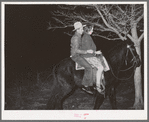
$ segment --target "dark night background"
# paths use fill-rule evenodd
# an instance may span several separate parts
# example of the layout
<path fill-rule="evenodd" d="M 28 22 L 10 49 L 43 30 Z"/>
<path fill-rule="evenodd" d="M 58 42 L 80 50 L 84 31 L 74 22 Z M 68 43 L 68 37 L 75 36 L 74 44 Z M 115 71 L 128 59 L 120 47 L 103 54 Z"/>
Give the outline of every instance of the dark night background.
<path fill-rule="evenodd" d="M 48 26 L 48 22 L 51 20 L 50 11 L 54 10 L 54 6 L 42 5 L 6 5 L 6 14 L 5 18 L 6 26 L 6 33 L 5 37 L 6 43 L 6 58 L 8 62 L 7 68 L 11 68 L 11 70 L 22 70 L 26 68 L 27 66 L 33 69 L 44 69 L 54 63 L 55 63 L 61 59 L 66 57 L 69 56 L 69 39 L 70 37 L 66 35 L 63 35 L 63 31 L 58 31 L 60 30 L 53 31 L 47 30 Z"/>
<path fill-rule="evenodd" d="M 54 21 L 52 20 L 51 11 L 57 10 L 57 5 L 6 5 L 5 8 L 5 50 L 6 72 L 6 79 L 12 80 L 15 77 L 21 73 L 27 73 L 31 72 L 32 73 L 41 72 L 46 70 L 63 59 L 69 57 L 70 55 L 70 40 L 72 38 L 63 32 L 67 31 L 72 32 L 73 28 L 73 27 L 68 28 L 64 29 L 48 30 L 49 25 L 49 21 Z M 97 49 L 99 49 L 100 41 L 96 41 L 96 37 L 93 37 L 94 40 L 96 45 L 97 45 Z"/>
<path fill-rule="evenodd" d="M 57 5 L 6 5 L 5 10 L 5 52 L 6 70 L 6 74 L 7 78 L 11 79 L 19 73 L 25 73 L 23 74 L 30 72 L 41 72 L 46 70 L 53 65 L 57 63 L 61 60 L 67 57 L 69 57 L 70 53 L 70 39 L 71 37 L 65 34 L 64 33 L 65 29 L 49 30 L 47 29 L 49 25 L 48 24 L 49 21 L 51 21 L 51 17 L 50 12 L 55 10 L 56 6 Z M 74 28 L 68 28 L 71 30 Z"/>

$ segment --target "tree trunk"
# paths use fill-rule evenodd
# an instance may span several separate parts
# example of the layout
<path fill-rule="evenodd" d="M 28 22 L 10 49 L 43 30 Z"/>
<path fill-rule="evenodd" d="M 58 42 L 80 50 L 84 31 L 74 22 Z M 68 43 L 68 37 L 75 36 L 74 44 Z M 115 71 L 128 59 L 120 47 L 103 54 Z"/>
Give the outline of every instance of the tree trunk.
<path fill-rule="evenodd" d="M 135 71 L 134 78 L 135 95 L 135 101 L 133 107 L 133 108 L 138 109 L 143 109 L 144 107 L 143 99 L 142 94 L 142 79 L 141 70 L 141 66 L 139 67 L 137 67 Z M 133 40 L 134 38 L 133 42 L 134 42 L 136 46 L 136 50 L 141 60 L 141 51 L 140 42 L 137 40 L 139 40 L 138 38 L 136 26 L 138 26 L 134 23 L 133 22 L 131 32 Z"/>
<path fill-rule="evenodd" d="M 142 79 L 141 70 L 141 66 L 139 67 L 137 67 L 134 75 L 134 79 L 135 93 L 135 101 L 133 107 L 133 108 L 138 109 L 143 109 L 144 108 L 144 104 L 142 94 Z M 137 49 L 136 50 L 141 60 L 141 53 L 140 46 L 135 48 Z"/>

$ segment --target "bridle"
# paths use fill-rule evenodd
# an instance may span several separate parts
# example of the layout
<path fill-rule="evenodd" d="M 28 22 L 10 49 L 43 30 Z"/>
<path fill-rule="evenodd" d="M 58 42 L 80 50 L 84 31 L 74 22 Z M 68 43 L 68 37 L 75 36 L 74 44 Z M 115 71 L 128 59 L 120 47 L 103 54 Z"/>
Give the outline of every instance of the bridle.
<path fill-rule="evenodd" d="M 135 55 L 131 46 L 132 45 L 127 45 L 127 49 L 126 56 L 127 57 L 130 50 L 131 56 L 132 54 L 132 58 L 130 62 L 130 63 L 133 62 L 132 66 L 131 66 L 128 68 L 124 70 L 119 70 L 123 72 L 126 71 L 127 71 L 133 68 L 133 71 L 135 71 L 136 67 L 139 67 L 141 65 L 137 63 L 141 63 L 137 60 L 139 57 L 138 53 L 137 55 Z M 132 74 L 127 78 L 121 79 L 116 76 L 115 75 L 111 67 L 110 68 L 112 73 L 115 78 L 119 80 L 127 80 L 131 78 L 133 76 L 134 72 L 132 72 Z M 127 63 L 127 60 L 125 60 L 125 63 Z"/>
<path fill-rule="evenodd" d="M 122 71 L 126 71 L 132 68 L 136 69 L 134 68 L 136 68 L 138 63 L 137 59 L 139 56 L 137 53 L 136 57 L 132 50 L 131 45 L 127 45 L 127 49 L 126 58 L 128 55 L 129 50 L 130 51 L 133 58 L 131 59 L 130 63 L 133 62 L 133 65 L 128 68 L 124 70 L 119 70 Z M 125 60 L 125 64 L 127 65 L 127 60 Z"/>

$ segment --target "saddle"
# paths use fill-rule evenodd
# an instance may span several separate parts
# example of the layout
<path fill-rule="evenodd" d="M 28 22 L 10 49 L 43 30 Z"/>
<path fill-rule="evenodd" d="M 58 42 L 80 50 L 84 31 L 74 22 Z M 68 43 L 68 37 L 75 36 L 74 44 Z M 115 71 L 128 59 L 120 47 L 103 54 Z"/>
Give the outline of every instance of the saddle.
<path fill-rule="evenodd" d="M 98 56 L 98 57 L 100 60 L 105 72 L 110 70 L 108 63 L 105 58 L 104 56 Z M 85 68 L 80 65 L 76 62 L 75 67 L 76 70 L 84 70 Z M 91 65 L 94 69 L 95 66 L 91 64 Z"/>
<path fill-rule="evenodd" d="M 84 70 L 85 68 L 80 65 L 76 62 L 75 69 L 78 70 Z"/>

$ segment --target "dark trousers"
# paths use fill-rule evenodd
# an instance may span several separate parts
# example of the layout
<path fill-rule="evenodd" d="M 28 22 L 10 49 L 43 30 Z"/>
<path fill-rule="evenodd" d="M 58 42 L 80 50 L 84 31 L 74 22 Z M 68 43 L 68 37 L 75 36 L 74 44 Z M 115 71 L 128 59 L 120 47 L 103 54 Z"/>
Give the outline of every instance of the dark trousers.
<path fill-rule="evenodd" d="M 87 86 L 92 86 L 93 84 L 93 71 L 92 67 L 83 57 L 79 56 L 75 57 L 71 57 L 72 60 L 76 62 L 80 65 L 85 68 L 84 77 L 83 78 L 82 85 Z"/>

